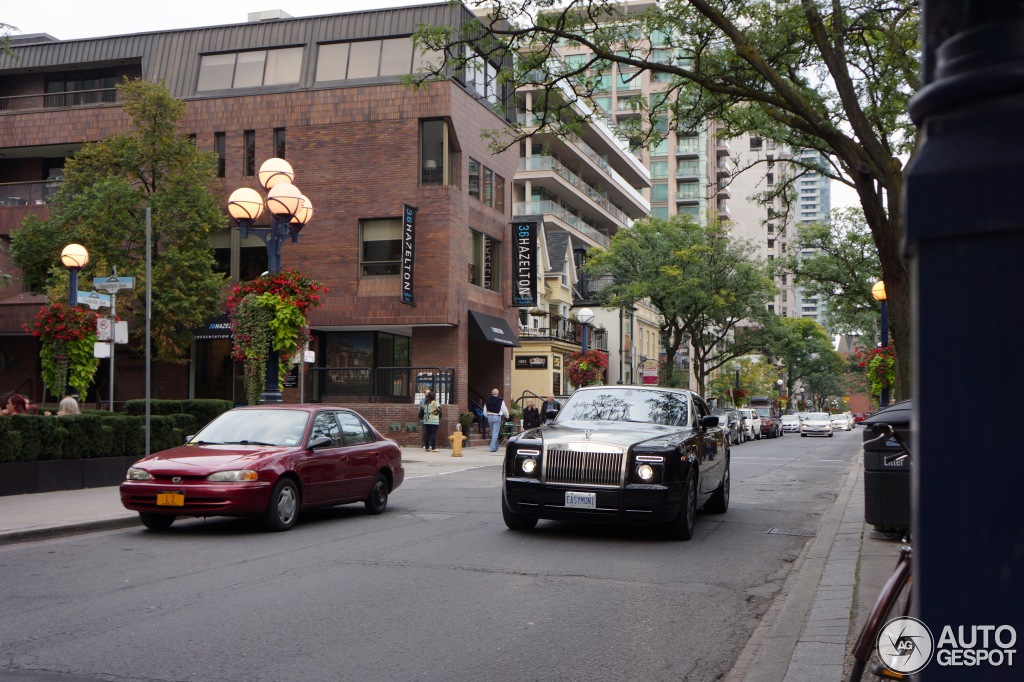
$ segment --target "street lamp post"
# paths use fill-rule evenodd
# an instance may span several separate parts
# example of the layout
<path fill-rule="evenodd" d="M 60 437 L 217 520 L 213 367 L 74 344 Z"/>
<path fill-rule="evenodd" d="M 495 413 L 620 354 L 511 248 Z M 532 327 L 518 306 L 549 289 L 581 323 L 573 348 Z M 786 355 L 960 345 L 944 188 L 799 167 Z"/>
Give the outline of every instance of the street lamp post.
<path fill-rule="evenodd" d="M 784 380 L 780 377 L 776 382 L 778 394 L 779 394 L 780 414 L 782 410 L 781 407 L 781 400 L 783 393 Z"/>
<path fill-rule="evenodd" d="M 311 202 L 292 183 L 294 172 L 290 164 L 283 159 L 271 158 L 263 163 L 258 174 L 258 180 L 267 193 L 266 200 L 253 188 L 241 188 L 234 191 L 229 198 L 228 209 L 231 218 L 236 222 L 243 240 L 251 233 L 263 240 L 267 249 L 269 275 L 278 274 L 281 269 L 281 247 L 286 237 L 290 237 L 292 242 L 299 242 L 301 229 L 312 219 L 313 209 Z M 279 359 L 277 351 L 270 349 L 267 355 L 265 386 L 260 398 L 260 403 L 282 403 L 283 399 L 279 387 Z M 270 213 L 270 227 L 254 227 L 255 222 L 264 214 L 264 208 Z"/>
<path fill-rule="evenodd" d="M 889 345 L 888 330 L 888 320 L 887 297 L 885 289 L 884 282 L 880 280 L 873 285 L 871 291 L 872 295 L 880 304 L 880 321 L 881 347 L 885 348 Z M 888 406 L 889 398 L 889 388 L 887 384 L 882 388 L 879 400 L 879 407 L 882 408 Z"/>
<path fill-rule="evenodd" d="M 581 345 L 583 354 L 588 351 L 588 328 L 590 323 L 594 320 L 595 316 L 592 310 L 588 308 L 583 308 L 577 313 L 577 318 L 582 325 L 582 341 Z"/>
<path fill-rule="evenodd" d="M 62 264 L 69 270 L 69 284 L 68 305 L 74 308 L 77 304 L 78 274 L 80 269 L 88 264 L 89 258 L 88 252 L 84 246 L 76 243 L 72 243 L 64 247 L 61 253 Z"/>
<path fill-rule="evenodd" d="M 732 367 L 735 373 L 735 379 L 733 399 L 734 399 L 734 404 L 736 404 L 739 391 L 740 387 L 740 372 L 741 366 L 739 362 L 733 362 Z"/>

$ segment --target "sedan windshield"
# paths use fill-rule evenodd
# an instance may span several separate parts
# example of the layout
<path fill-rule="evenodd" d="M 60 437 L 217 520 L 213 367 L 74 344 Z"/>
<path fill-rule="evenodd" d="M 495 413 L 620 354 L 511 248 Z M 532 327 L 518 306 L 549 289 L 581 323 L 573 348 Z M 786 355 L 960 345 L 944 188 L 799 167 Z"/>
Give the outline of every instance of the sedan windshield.
<path fill-rule="evenodd" d="M 663 391 L 623 389 L 601 389 L 597 390 L 580 390 L 572 395 L 556 419 L 556 423 L 563 423 L 572 420 L 623 421 L 654 423 L 671 426 L 686 426 L 688 419 L 688 400 L 686 394 Z"/>
<path fill-rule="evenodd" d="M 807 416 L 806 420 L 817 421 L 829 421 L 830 419 L 829 415 L 822 413 L 812 413 Z"/>
<path fill-rule="evenodd" d="M 309 414 L 301 410 L 256 409 L 254 410 L 235 410 L 224 413 L 199 432 L 190 442 L 196 444 L 242 444 L 284 446 L 294 446 L 300 443 L 305 432 Z"/>

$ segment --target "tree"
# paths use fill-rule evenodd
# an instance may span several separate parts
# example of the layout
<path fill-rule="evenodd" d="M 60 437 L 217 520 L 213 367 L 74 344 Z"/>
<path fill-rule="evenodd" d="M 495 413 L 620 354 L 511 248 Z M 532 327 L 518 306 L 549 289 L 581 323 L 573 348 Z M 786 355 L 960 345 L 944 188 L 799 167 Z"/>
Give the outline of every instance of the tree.
<path fill-rule="evenodd" d="M 768 354 L 779 360 L 785 371 L 786 393 L 792 396 L 795 384 L 800 381 L 819 396 L 826 389 L 831 393 L 840 385 L 839 378 L 846 366 L 842 355 L 833 350 L 832 340 L 826 330 L 816 321 L 805 318 L 777 318 L 771 328 L 771 339 L 767 347 Z"/>
<path fill-rule="evenodd" d="M 667 359 L 666 365 L 670 380 L 676 354 L 683 340 L 688 340 L 692 350 L 691 362 L 700 394 L 704 395 L 707 376 L 735 358 L 757 349 L 762 344 L 755 327 L 770 318 L 766 305 L 776 291 L 766 264 L 749 258 L 751 245 L 730 239 L 726 225 L 713 220 L 703 227 L 687 216 L 675 216 L 667 220 L 651 217 L 639 221 L 630 229 L 617 232 L 607 250 L 596 250 L 589 253 L 586 271 L 593 276 L 611 275 L 613 283 L 599 293 L 602 302 L 615 306 L 627 306 L 646 298 L 663 315 L 662 333 Z M 741 322 L 753 326 L 741 329 Z"/>
<path fill-rule="evenodd" d="M 560 91 L 567 87 L 583 100 L 596 94 L 613 63 L 656 74 L 667 83 L 666 97 L 632 103 L 641 115 L 631 135 L 658 138 L 662 116 L 677 130 L 698 130 L 713 120 L 723 123 L 726 136 L 747 133 L 773 140 L 792 149 L 814 149 L 828 156 L 831 167 L 813 169 L 855 189 L 877 248 L 891 308 L 893 339 L 903 359 L 911 356 L 909 273 L 900 248 L 902 223 L 899 211 L 905 165 L 900 158 L 910 155 L 916 144 L 915 132 L 906 112 L 910 97 L 919 87 L 919 4 L 913 0 L 879 0 L 871 3 L 743 0 L 725 3 L 708 0 L 666 0 L 641 11 L 613 0 L 573 0 L 556 9 L 552 0 L 473 0 L 487 17 L 456 27 L 421 27 L 417 37 L 426 48 L 446 48 L 446 59 L 433 75 L 476 74 L 480 56 L 498 64 L 509 53 L 523 57 L 497 75 L 498 82 L 515 89 L 527 82 L 545 90 L 535 97 L 530 120 L 492 134 L 496 146 L 509 146 L 539 131 L 569 134 L 581 130 L 580 118 L 592 115 L 569 107 Z M 565 64 L 558 55 L 562 43 L 586 47 L 589 57 L 580 63 Z M 910 395 L 909 361 L 900 361 L 897 372 L 897 394 Z M 783 182 L 776 194 L 786 194 Z"/>
<path fill-rule="evenodd" d="M 190 330 L 203 324 L 207 317 L 221 309 L 224 276 L 214 271 L 215 262 L 209 240 L 210 232 L 227 226 L 212 187 L 217 161 L 212 153 L 203 151 L 177 130 L 184 113 L 184 103 L 171 97 L 164 85 L 128 79 L 117 87 L 132 129 L 86 145 L 64 165 L 64 182 L 51 203 L 48 219 L 26 218 L 12 237 L 11 255 L 32 291 L 48 290 L 52 299 L 67 294 L 67 275 L 58 258 L 64 244 L 80 242 L 90 251 L 90 262 L 84 273 L 108 274 L 117 266 L 118 274 L 136 277 L 136 289 L 118 291 L 117 310 L 121 317 L 144 313 L 145 281 L 145 208 L 152 208 L 152 335 L 157 359 L 182 363 L 192 335 Z"/>
<path fill-rule="evenodd" d="M 850 208 L 834 211 L 828 223 L 809 223 L 799 225 L 788 255 L 782 262 L 782 267 L 794 274 L 796 284 L 802 288 L 805 294 L 827 300 L 826 318 L 830 331 L 840 334 L 862 334 L 874 328 L 879 319 L 879 309 L 871 294 L 871 286 L 883 277 L 876 247 L 859 210 Z M 814 251 L 808 256 L 800 255 L 807 251 Z"/>
<path fill-rule="evenodd" d="M 19 57 L 10 47 L 10 32 L 19 30 L 16 27 L 0 22 L 0 54 L 4 54 L 17 60 Z"/>

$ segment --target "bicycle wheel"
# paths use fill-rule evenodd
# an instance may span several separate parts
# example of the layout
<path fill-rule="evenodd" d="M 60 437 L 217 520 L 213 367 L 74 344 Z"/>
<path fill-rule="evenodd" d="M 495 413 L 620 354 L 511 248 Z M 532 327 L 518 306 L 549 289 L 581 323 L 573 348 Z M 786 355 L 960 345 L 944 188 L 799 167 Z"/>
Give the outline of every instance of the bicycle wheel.
<path fill-rule="evenodd" d="M 877 677 L 887 670 L 878 651 L 878 638 L 885 626 L 891 619 L 909 616 L 912 604 L 912 589 L 913 579 L 911 571 L 912 549 L 908 546 L 902 546 L 900 558 L 893 575 L 888 579 L 864 625 L 853 650 L 855 662 L 850 677 L 850 682 L 860 682 L 865 670 Z M 883 679 L 910 679 L 909 675 L 890 675 Z"/>

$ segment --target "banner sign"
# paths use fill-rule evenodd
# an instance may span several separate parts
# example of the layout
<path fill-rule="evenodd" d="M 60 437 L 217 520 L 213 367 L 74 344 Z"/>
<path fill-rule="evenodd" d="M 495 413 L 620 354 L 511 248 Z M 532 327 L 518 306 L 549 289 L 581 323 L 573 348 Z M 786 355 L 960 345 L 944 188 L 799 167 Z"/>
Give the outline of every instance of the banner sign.
<path fill-rule="evenodd" d="M 415 305 L 414 296 L 414 260 L 415 238 L 415 218 L 416 208 L 408 205 L 403 205 L 402 246 L 401 271 L 401 300 L 403 304 Z"/>
<path fill-rule="evenodd" d="M 535 306 L 537 298 L 537 244 L 538 222 L 520 222 L 513 224 L 513 231 L 515 250 L 514 256 L 515 264 L 512 306 L 527 307 Z"/>

